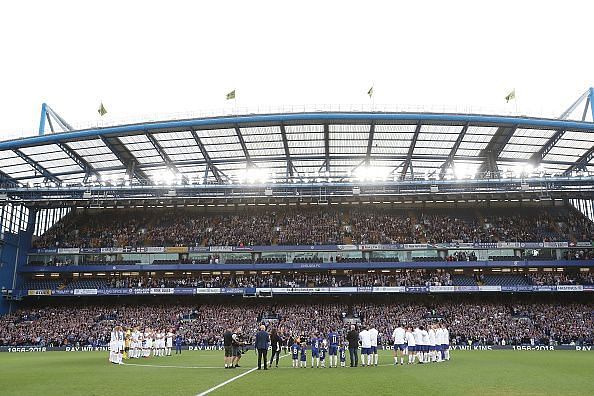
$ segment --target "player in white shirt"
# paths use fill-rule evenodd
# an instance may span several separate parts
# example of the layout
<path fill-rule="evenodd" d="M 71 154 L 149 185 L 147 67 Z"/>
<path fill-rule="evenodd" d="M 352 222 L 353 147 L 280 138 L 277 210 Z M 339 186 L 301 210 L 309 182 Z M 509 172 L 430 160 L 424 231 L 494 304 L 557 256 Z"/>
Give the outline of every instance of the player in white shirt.
<path fill-rule="evenodd" d="M 437 353 L 436 344 L 436 340 L 435 325 L 430 325 L 429 328 L 428 333 L 429 355 L 428 360 L 432 361 L 430 362 L 435 362 L 437 359 L 436 351 Z"/>
<path fill-rule="evenodd" d="M 425 364 L 429 362 L 428 355 L 429 357 L 429 338 L 427 330 L 425 330 L 424 326 L 420 326 L 421 334 L 422 355 L 422 360 Z"/>
<path fill-rule="evenodd" d="M 116 356 L 118 347 L 117 346 L 117 329 L 115 326 L 110 333 L 109 352 L 109 362 L 116 364 L 117 363 Z"/>
<path fill-rule="evenodd" d="M 393 332 L 392 337 L 394 344 L 394 350 L 393 354 L 394 358 L 394 365 L 398 365 L 398 355 L 400 355 L 400 364 L 403 365 L 404 363 L 404 356 L 406 347 L 405 346 L 405 338 L 406 332 L 402 325 L 399 325 Z"/>
<path fill-rule="evenodd" d="M 378 353 L 377 349 L 378 345 L 378 335 L 379 333 L 377 329 L 372 325 L 369 331 L 371 342 L 371 355 L 368 355 L 373 357 L 373 364 L 378 367 Z"/>
<path fill-rule="evenodd" d="M 405 335 L 405 339 L 407 343 L 408 355 L 408 364 L 412 364 L 415 362 L 416 344 L 415 338 L 411 327 L 410 327 L 406 330 Z"/>
<path fill-rule="evenodd" d="M 147 328 L 144 334 L 143 357 L 146 358 L 150 357 L 150 354 L 152 346 L 152 335 L 150 329 L 151 328 Z"/>
<path fill-rule="evenodd" d="M 442 346 L 443 342 L 442 343 L 443 337 L 443 331 L 440 325 L 436 325 L 435 331 L 436 337 L 436 348 L 437 362 L 442 362 L 443 360 L 442 352 L 443 350 Z"/>
<path fill-rule="evenodd" d="M 171 329 L 167 332 L 166 339 L 166 354 L 167 356 L 171 356 L 171 353 L 173 345 L 173 335 L 174 335 Z"/>
<path fill-rule="evenodd" d="M 442 339 L 443 359 L 447 361 L 451 360 L 450 359 L 450 357 L 449 342 L 450 342 L 449 337 L 449 331 L 445 325 L 446 324 L 441 325 L 443 333 Z"/>
<path fill-rule="evenodd" d="M 365 354 L 367 357 L 367 365 L 369 366 L 371 363 L 371 357 L 370 353 L 371 349 L 371 337 L 369 332 L 365 326 L 359 334 L 359 339 L 361 342 L 361 362 L 363 367 L 366 366 Z"/>
<path fill-rule="evenodd" d="M 415 346 L 416 355 L 418 359 L 419 363 L 423 363 L 423 359 L 422 358 L 423 354 L 423 350 L 422 333 L 421 329 L 417 326 L 413 331 L 416 347 Z"/>

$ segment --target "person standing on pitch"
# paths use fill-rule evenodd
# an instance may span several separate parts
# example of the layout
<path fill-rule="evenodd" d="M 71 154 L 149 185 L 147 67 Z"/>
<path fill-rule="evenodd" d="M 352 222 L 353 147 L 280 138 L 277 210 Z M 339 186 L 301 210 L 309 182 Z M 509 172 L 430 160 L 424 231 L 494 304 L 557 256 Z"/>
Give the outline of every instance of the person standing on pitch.
<path fill-rule="evenodd" d="M 358 357 L 359 337 L 359 333 L 355 329 L 355 325 L 351 325 L 351 329 L 347 334 L 348 347 L 350 356 L 350 367 L 358 367 Z"/>
<path fill-rule="evenodd" d="M 278 360 L 279 362 L 281 348 L 282 340 L 278 333 L 276 329 L 272 329 L 271 331 L 270 338 L 272 349 L 271 359 L 269 365 L 270 366 L 272 366 L 274 360 L 276 357 L 276 367 L 278 367 Z"/>
<path fill-rule="evenodd" d="M 268 349 L 270 342 L 270 338 L 269 334 L 265 330 L 265 326 L 261 324 L 260 331 L 256 334 L 255 345 L 258 352 L 258 370 L 262 369 L 261 368 L 262 358 L 264 361 L 264 370 L 267 370 L 267 355 Z"/>

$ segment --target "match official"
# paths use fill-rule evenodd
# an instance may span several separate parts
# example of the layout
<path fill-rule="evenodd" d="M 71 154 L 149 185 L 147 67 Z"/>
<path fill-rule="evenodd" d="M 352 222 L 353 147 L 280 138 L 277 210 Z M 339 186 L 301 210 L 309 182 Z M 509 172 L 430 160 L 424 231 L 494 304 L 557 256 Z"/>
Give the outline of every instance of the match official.
<path fill-rule="evenodd" d="M 256 334 L 255 345 L 258 352 L 258 370 L 262 369 L 261 368 L 262 358 L 264 361 L 264 370 L 267 370 L 267 355 L 268 349 L 270 342 L 270 338 L 269 334 L 265 330 L 265 326 L 261 324 L 260 331 Z"/>

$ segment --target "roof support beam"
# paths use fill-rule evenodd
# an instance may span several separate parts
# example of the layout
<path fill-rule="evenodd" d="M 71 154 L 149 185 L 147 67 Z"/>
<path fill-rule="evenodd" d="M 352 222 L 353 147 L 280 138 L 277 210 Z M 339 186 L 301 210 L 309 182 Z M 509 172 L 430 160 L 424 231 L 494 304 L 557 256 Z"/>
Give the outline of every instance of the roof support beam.
<path fill-rule="evenodd" d="M 210 170 L 218 183 L 223 183 L 223 177 L 229 180 L 231 179 L 222 172 L 214 165 L 210 156 L 204 145 L 195 130 L 191 128 L 190 131 L 203 156 L 206 163 L 206 167 L 203 184 L 206 184 L 208 179 L 208 171 Z"/>
<path fill-rule="evenodd" d="M 252 161 L 248 150 L 246 145 L 242 134 L 239 127 L 235 125 L 235 130 L 240 144 L 244 153 L 245 158 L 248 166 L 252 166 Z"/>
<path fill-rule="evenodd" d="M 411 162 L 413 154 L 418 138 L 422 125 L 421 123 L 418 123 L 415 129 L 411 143 L 405 160 L 403 166 L 401 173 L 401 178 L 403 181 L 405 177 L 409 167 L 411 166 Z"/>
<path fill-rule="evenodd" d="M 330 173 L 330 159 L 329 138 L 329 124 L 324 124 L 324 137 L 325 157 L 325 161 L 324 163 L 326 172 Z"/>
<path fill-rule="evenodd" d="M 594 158 L 594 146 L 593 146 L 585 153 L 572 165 L 563 173 L 564 176 L 568 176 L 574 171 L 586 170 L 587 168 L 588 163 Z"/>
<path fill-rule="evenodd" d="M 288 144 L 288 139 L 287 139 L 285 127 L 283 123 L 281 123 L 280 126 L 281 137 L 282 139 L 284 150 L 286 158 L 286 173 L 287 179 L 294 176 L 294 172 L 293 172 L 295 168 L 292 161 Z"/>
<path fill-rule="evenodd" d="M 449 154 L 447 159 L 440 168 L 439 174 L 439 178 L 442 179 L 444 178 L 447 170 L 453 163 L 454 157 L 460 146 L 466 134 L 469 127 L 469 123 L 466 123 L 460 132 Z"/>
<path fill-rule="evenodd" d="M 131 177 L 135 177 L 140 182 L 147 182 L 150 180 L 149 176 L 138 167 L 138 162 L 131 152 L 125 146 L 118 137 L 111 137 L 99 136 L 102 141 L 126 168 L 127 173 Z"/>
<path fill-rule="evenodd" d="M 176 173 L 179 173 L 178 169 L 177 169 L 173 163 L 173 162 L 169 156 L 162 147 L 157 140 L 152 134 L 147 131 L 146 135 L 148 139 L 164 161 L 167 167 L 168 168 L 172 171 Z"/>
<path fill-rule="evenodd" d="M 18 185 L 18 182 L 10 176 L 4 172 L 0 170 L 0 184 L 5 184 L 10 186 L 13 187 Z"/>
<path fill-rule="evenodd" d="M 499 173 L 497 162 L 499 156 L 519 126 L 517 125 L 505 126 L 499 127 L 486 146 L 479 155 L 484 158 L 483 162 L 479 167 L 477 171 L 478 174 L 482 174 L 488 170 L 492 176 Z"/>
<path fill-rule="evenodd" d="M 52 181 L 57 184 L 61 184 L 62 181 L 42 166 L 37 162 L 32 159 L 20 150 L 16 149 L 12 151 L 36 170 L 36 172 L 41 175 L 45 178 Z"/>
<path fill-rule="evenodd" d="M 376 123 L 372 122 L 370 128 L 370 130 L 368 140 L 366 155 L 366 164 L 369 165 L 374 138 L 375 128 L 375 124 Z"/>
<path fill-rule="evenodd" d="M 89 175 L 93 175 L 99 178 L 99 173 L 83 158 L 79 155 L 73 150 L 64 143 L 59 142 L 55 144 L 59 147 L 74 161 L 85 171 L 85 181 L 87 180 Z M 51 122 L 50 125 L 51 128 Z"/>
<path fill-rule="evenodd" d="M 540 162 L 551 150 L 563 136 L 566 131 L 564 130 L 557 130 L 542 147 L 529 158 L 529 162 L 536 166 L 540 163 Z"/>

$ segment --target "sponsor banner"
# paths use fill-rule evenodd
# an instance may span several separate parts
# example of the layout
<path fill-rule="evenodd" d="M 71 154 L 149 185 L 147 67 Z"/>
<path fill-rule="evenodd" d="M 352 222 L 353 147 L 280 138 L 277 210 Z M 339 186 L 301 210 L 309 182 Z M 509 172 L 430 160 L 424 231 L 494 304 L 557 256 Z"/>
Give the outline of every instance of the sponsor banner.
<path fill-rule="evenodd" d="M 233 247 L 231 246 L 211 246 L 210 248 L 210 252 L 231 252 L 233 251 Z"/>
<path fill-rule="evenodd" d="M 53 253 L 57 253 L 57 248 L 41 248 L 37 249 L 32 249 L 32 252 L 37 253 L 44 254 Z"/>
<path fill-rule="evenodd" d="M 58 254 L 78 254 L 80 250 L 78 249 L 80 248 L 58 248 L 57 251 Z"/>
<path fill-rule="evenodd" d="M 479 291 L 479 286 L 455 286 L 455 291 L 460 292 L 474 292 Z"/>
<path fill-rule="evenodd" d="M 531 243 L 527 242 L 525 243 L 520 243 L 520 244 L 522 248 L 535 249 L 541 248 L 545 247 L 545 243 L 542 242 L 538 243 Z"/>
<path fill-rule="evenodd" d="M 150 294 L 150 288 L 139 288 L 135 289 L 131 289 L 135 295 L 146 295 Z"/>
<path fill-rule="evenodd" d="M 450 345 L 449 349 L 461 351 L 484 351 L 503 350 L 526 351 L 566 351 L 589 352 L 594 351 L 594 346 L 586 345 L 513 345 L 475 345 L 471 346 L 465 345 Z M 62 352 L 109 352 L 109 346 L 82 346 L 78 347 L 74 346 L 50 347 L 31 346 L 0 346 L 0 353 L 31 353 Z M 189 346 L 183 345 L 182 350 L 195 352 L 204 351 L 219 351 L 225 348 L 219 345 L 207 346 Z M 393 345 L 383 345 L 378 348 L 388 350 L 393 349 Z M 249 345 L 246 349 L 251 349 Z"/>
<path fill-rule="evenodd" d="M 129 295 L 134 294 L 134 289 L 130 288 L 115 288 L 111 289 L 99 289 L 97 294 L 100 295 Z"/>
<path fill-rule="evenodd" d="M 73 294 L 73 290 L 63 289 L 65 290 L 53 290 L 52 293 L 53 295 L 62 296 L 71 295 Z"/>
<path fill-rule="evenodd" d="M 583 285 L 583 291 L 594 291 L 594 285 Z"/>
<path fill-rule="evenodd" d="M 492 249 L 497 248 L 497 243 L 473 243 L 473 247 L 475 248 L 488 249 Z"/>
<path fill-rule="evenodd" d="M 428 288 L 423 286 L 415 286 L 411 287 L 406 287 L 406 292 L 411 293 L 426 293 L 428 292 Z"/>
<path fill-rule="evenodd" d="M 80 253 L 100 253 L 101 251 L 101 249 L 99 248 L 80 248 Z"/>
<path fill-rule="evenodd" d="M 556 287 L 554 286 L 533 286 L 533 291 L 544 292 L 549 292 L 556 291 Z"/>
<path fill-rule="evenodd" d="M 145 253 L 164 253 L 165 251 L 165 247 L 145 247 Z"/>
<path fill-rule="evenodd" d="M 402 286 L 398 286 L 400 287 L 373 287 L 372 293 L 402 293 L 406 292 L 406 287 Z"/>
<path fill-rule="evenodd" d="M 253 247 L 249 246 L 237 246 L 239 247 L 234 247 L 233 250 L 235 252 L 240 252 L 244 251 L 246 252 L 250 252 L 254 250 Z"/>
<path fill-rule="evenodd" d="M 555 288 L 560 292 L 579 292 L 583 291 L 583 286 L 581 285 L 559 285 Z"/>
<path fill-rule="evenodd" d="M 74 289 L 73 294 L 76 295 L 96 295 L 98 294 L 98 290 L 89 288 L 90 289 Z"/>
<path fill-rule="evenodd" d="M 110 248 L 102 248 L 100 249 L 100 253 L 106 253 L 104 254 L 115 253 L 123 253 L 123 248 L 121 247 L 114 247 Z"/>
<path fill-rule="evenodd" d="M 518 242 L 498 242 L 496 245 L 497 248 L 520 248 L 520 243 Z"/>
<path fill-rule="evenodd" d="M 360 293 L 372 293 L 373 291 L 373 287 L 357 287 L 357 292 Z"/>
<path fill-rule="evenodd" d="M 453 286 L 430 286 L 429 288 L 429 292 L 453 292 L 455 291 L 455 287 Z"/>
<path fill-rule="evenodd" d="M 220 291 L 220 293 L 225 294 L 243 294 L 245 289 L 243 288 L 221 288 Z"/>
<path fill-rule="evenodd" d="M 322 264 L 320 263 L 301 263 L 300 265 L 299 263 L 299 268 L 303 268 L 307 269 L 312 268 L 321 268 L 322 266 Z"/>
<path fill-rule="evenodd" d="M 358 246 L 356 245 L 352 245 L 353 244 L 349 245 L 338 245 L 336 246 L 337 250 L 358 250 Z"/>
<path fill-rule="evenodd" d="M 174 294 L 179 295 L 191 295 L 196 294 L 196 289 L 194 288 L 174 288 Z"/>
<path fill-rule="evenodd" d="M 151 294 L 174 294 L 174 288 L 151 288 L 150 291 Z"/>
<path fill-rule="evenodd" d="M 52 290 L 47 290 L 49 289 L 43 290 L 37 290 L 31 289 L 33 290 L 28 290 L 27 293 L 30 296 L 47 296 L 52 294 Z"/>
<path fill-rule="evenodd" d="M 497 285 L 487 285 L 485 286 L 478 286 L 478 290 L 481 292 L 501 292 L 501 286 Z"/>
<path fill-rule="evenodd" d="M 544 245 L 545 248 L 565 248 L 569 247 L 569 243 L 567 242 L 545 242 Z M 586 246 L 588 246 L 587 244 Z"/>
<path fill-rule="evenodd" d="M 577 242 L 573 243 L 573 242 L 568 245 L 571 247 L 586 247 L 590 248 L 594 246 L 594 243 L 590 241 L 580 241 L 582 242 Z"/>
<path fill-rule="evenodd" d="M 165 253 L 188 253 L 188 247 L 177 246 L 175 247 L 165 247 Z"/>
<path fill-rule="evenodd" d="M 221 288 L 197 288 L 196 290 L 196 294 L 220 294 L 221 292 Z"/>
<path fill-rule="evenodd" d="M 189 247 L 188 250 L 191 253 L 198 253 L 200 252 L 205 253 L 210 251 L 208 247 L 196 246 L 192 246 L 194 247 Z"/>
<path fill-rule="evenodd" d="M 404 244 L 402 245 L 404 249 L 426 249 L 430 248 L 430 245 L 426 244 Z"/>
<path fill-rule="evenodd" d="M 382 247 L 385 245 L 377 244 L 369 244 L 365 245 L 359 245 L 360 250 L 381 250 L 385 249 Z"/>

